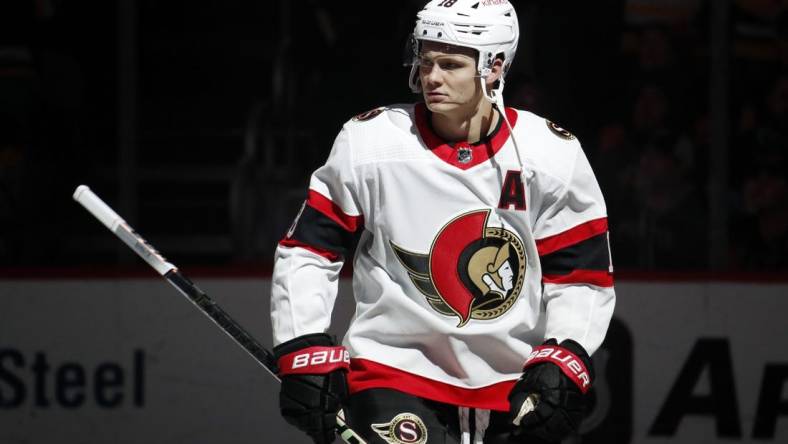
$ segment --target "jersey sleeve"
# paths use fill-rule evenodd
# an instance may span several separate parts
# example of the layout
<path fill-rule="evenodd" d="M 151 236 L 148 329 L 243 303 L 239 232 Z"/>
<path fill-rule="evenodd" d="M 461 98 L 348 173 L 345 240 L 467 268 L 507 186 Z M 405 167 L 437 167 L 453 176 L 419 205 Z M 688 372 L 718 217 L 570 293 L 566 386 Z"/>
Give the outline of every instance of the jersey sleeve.
<path fill-rule="evenodd" d="M 349 132 L 343 128 L 335 141 L 327 162 L 312 174 L 306 200 L 286 235 L 278 244 L 275 255 L 271 291 L 271 315 L 274 346 L 304 334 L 325 332 L 328 328 L 338 289 L 339 273 L 346 257 L 352 254 L 359 235 L 363 229 L 364 219 L 357 200 L 357 190 L 353 167 Z"/>
<path fill-rule="evenodd" d="M 590 355 L 600 346 L 605 336 L 613 311 L 615 301 L 606 209 L 601 191 L 589 163 L 577 141 L 578 146 L 571 172 L 562 187 L 544 199 L 534 226 L 534 233 L 542 271 L 543 297 L 546 308 L 546 338 L 556 338 L 559 342 L 565 339 L 573 339 L 582 345 Z"/>

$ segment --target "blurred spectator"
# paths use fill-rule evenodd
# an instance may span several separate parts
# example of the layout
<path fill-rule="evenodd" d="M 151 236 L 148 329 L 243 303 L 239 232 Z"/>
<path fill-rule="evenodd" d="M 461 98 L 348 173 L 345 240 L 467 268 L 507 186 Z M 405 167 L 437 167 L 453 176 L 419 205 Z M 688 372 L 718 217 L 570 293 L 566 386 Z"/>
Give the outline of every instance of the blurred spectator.
<path fill-rule="evenodd" d="M 628 130 L 623 124 L 615 122 L 607 125 L 601 129 L 597 143 L 597 150 L 593 155 L 592 164 L 602 190 L 605 196 L 610 226 L 611 246 L 614 256 L 614 263 L 618 266 L 624 268 L 631 268 L 637 263 L 637 253 L 639 249 L 635 242 L 637 235 L 637 229 L 632 217 L 635 198 L 631 192 L 634 181 L 638 153 L 631 145 L 628 139 Z"/>
<path fill-rule="evenodd" d="M 67 199 L 76 167 L 79 139 L 79 122 L 82 103 L 81 72 L 71 56 L 57 47 L 61 43 L 54 34 L 48 34 L 54 12 L 54 4 L 48 1 L 12 0 L 0 3 L 0 95 L 0 208 L 0 264 L 15 266 L 43 264 L 58 255 L 64 237 L 51 229 L 51 218 L 55 215 L 63 214 L 62 209 L 70 204 Z"/>
<path fill-rule="evenodd" d="M 35 121 L 40 112 L 39 104 L 41 95 L 40 83 L 35 68 L 32 50 L 29 42 L 33 21 L 33 10 L 30 2 L 10 1 L 0 4 L 0 98 L 0 181 L 0 263 L 5 265 L 24 254 L 22 244 L 24 223 L 25 178 L 32 175 L 30 162 L 30 158 L 36 136 Z"/>
<path fill-rule="evenodd" d="M 704 228 L 707 223 L 702 197 L 676 157 L 670 152 L 656 148 L 649 148 L 641 155 L 634 182 L 635 187 L 633 191 L 637 201 L 637 237 L 636 244 L 639 249 L 638 265 L 644 269 L 680 270 L 696 270 L 705 266 L 707 247 Z"/>
<path fill-rule="evenodd" d="M 768 121 L 764 123 L 770 127 L 776 132 L 780 132 L 782 137 L 788 129 L 788 75 L 784 74 L 776 80 L 767 100 L 767 106 L 768 112 L 767 117 Z"/>
<path fill-rule="evenodd" d="M 740 227 L 734 240 L 734 246 L 738 260 L 737 266 L 746 269 L 756 271 L 775 271 L 788 269 L 788 188 L 785 178 L 773 172 L 763 170 L 757 175 L 748 179 L 744 185 L 743 199 L 746 216 L 740 223 Z"/>
<path fill-rule="evenodd" d="M 784 270 L 788 265 L 788 189 L 786 185 L 788 178 L 788 75 L 783 74 L 774 81 L 760 105 L 746 105 L 741 109 L 737 145 L 734 151 L 736 174 L 732 182 L 734 194 L 737 198 L 733 214 L 734 222 L 732 235 L 736 266 L 755 271 Z"/>
<path fill-rule="evenodd" d="M 732 157 L 735 167 L 735 173 L 731 185 L 736 189 L 740 189 L 744 181 L 752 174 L 765 170 L 774 171 L 786 177 L 788 146 L 788 75 L 782 75 L 775 80 L 761 104 L 745 104 L 739 112 L 739 125 L 735 148 L 732 152 Z"/>
<path fill-rule="evenodd" d="M 626 125 L 611 123 L 601 129 L 594 164 L 607 197 L 616 261 L 622 268 L 661 269 L 699 269 L 705 267 L 706 241 L 702 228 L 706 222 L 702 196 L 695 180 L 695 147 L 690 137 L 671 124 L 671 103 L 663 89 L 653 84 L 646 84 L 640 89 L 632 106 L 630 118 Z"/>
<path fill-rule="evenodd" d="M 776 35 L 776 42 L 779 61 L 784 72 L 788 70 L 788 8 L 784 8 L 778 15 L 775 23 Z"/>
<path fill-rule="evenodd" d="M 544 113 L 542 101 L 542 90 L 532 81 L 526 78 L 517 78 L 507 81 L 507 84 L 515 85 L 512 91 L 507 91 L 507 106 L 511 106 L 541 115 Z"/>

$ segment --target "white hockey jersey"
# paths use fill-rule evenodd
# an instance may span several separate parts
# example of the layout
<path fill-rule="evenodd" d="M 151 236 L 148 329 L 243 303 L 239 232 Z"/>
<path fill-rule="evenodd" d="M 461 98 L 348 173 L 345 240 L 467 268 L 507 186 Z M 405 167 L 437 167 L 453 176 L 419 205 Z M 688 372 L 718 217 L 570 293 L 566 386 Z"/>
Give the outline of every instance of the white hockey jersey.
<path fill-rule="evenodd" d="M 613 312 L 615 298 L 608 242 L 606 211 L 602 195 L 578 140 L 569 132 L 532 113 L 506 108 L 521 151 L 522 171 L 507 127 L 501 124 L 480 143 L 446 143 L 431 130 L 429 112 L 423 104 L 386 106 L 357 116 L 343 126 L 326 163 L 313 174 L 305 204 L 277 250 L 272 281 L 271 313 L 275 345 L 305 334 L 327 331 L 336 296 L 339 274 L 344 258 L 353 254 L 353 289 L 357 310 L 343 341 L 351 356 L 350 393 L 372 388 L 390 388 L 429 399 L 469 407 L 508 411 L 507 396 L 532 348 L 550 338 L 576 340 L 591 354 L 601 345 Z"/>

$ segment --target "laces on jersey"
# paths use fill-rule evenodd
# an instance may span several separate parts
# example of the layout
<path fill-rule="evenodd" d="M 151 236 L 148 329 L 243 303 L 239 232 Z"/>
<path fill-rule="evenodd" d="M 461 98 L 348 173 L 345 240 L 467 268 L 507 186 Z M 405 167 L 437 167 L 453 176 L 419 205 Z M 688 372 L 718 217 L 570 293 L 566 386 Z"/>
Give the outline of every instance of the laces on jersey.
<path fill-rule="evenodd" d="M 526 178 L 524 165 L 517 140 L 510 122 L 507 116 L 503 102 L 503 98 L 501 92 L 503 90 L 502 86 L 498 89 L 488 91 L 483 81 L 482 83 L 484 94 L 492 104 L 498 111 L 506 126 L 509 132 L 509 136 L 513 144 L 520 170 L 520 179 L 524 188 L 526 185 Z M 503 228 L 503 220 L 501 220 L 501 228 Z M 503 77 L 498 81 L 503 82 Z M 500 164 L 498 167 L 500 173 Z M 501 173 L 501 178 L 503 179 L 503 175 Z M 503 187 L 503 181 L 500 185 Z"/>
<path fill-rule="evenodd" d="M 458 407 L 459 411 L 459 416 L 461 436 L 461 444 L 483 444 L 483 438 L 490 421 L 490 411 L 483 409 L 473 409 L 466 407 Z M 471 433 L 470 421 L 471 411 L 473 411 L 475 431 L 472 438 Z"/>
<path fill-rule="evenodd" d="M 508 129 L 512 141 L 514 146 L 516 155 L 520 169 L 521 179 L 524 186 L 525 184 L 525 170 L 520 151 L 513 129 L 506 114 L 501 92 L 503 88 L 496 90 L 487 91 L 486 86 L 484 88 L 484 93 L 498 111 Z M 502 78 L 498 81 L 503 82 Z"/>

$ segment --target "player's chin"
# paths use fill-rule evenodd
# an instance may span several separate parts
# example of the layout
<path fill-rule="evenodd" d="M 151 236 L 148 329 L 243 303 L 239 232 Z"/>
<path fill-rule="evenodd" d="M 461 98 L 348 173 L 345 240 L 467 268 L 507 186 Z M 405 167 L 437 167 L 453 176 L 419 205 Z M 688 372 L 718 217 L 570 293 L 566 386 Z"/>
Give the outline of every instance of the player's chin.
<path fill-rule="evenodd" d="M 443 114 L 452 112 L 458 109 L 458 105 L 456 103 L 445 100 L 438 101 L 432 100 L 426 100 L 426 105 L 429 110 L 434 113 L 439 113 Z"/>

